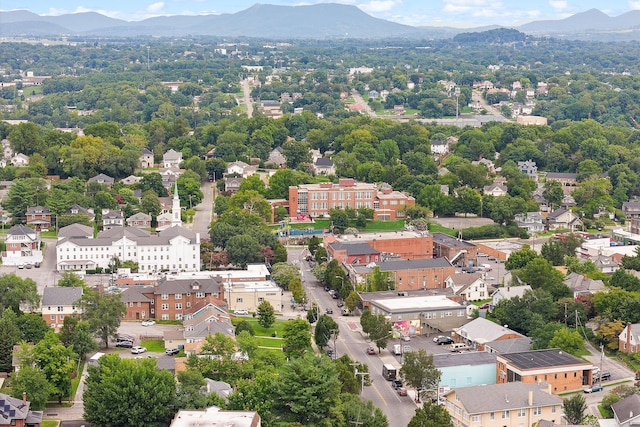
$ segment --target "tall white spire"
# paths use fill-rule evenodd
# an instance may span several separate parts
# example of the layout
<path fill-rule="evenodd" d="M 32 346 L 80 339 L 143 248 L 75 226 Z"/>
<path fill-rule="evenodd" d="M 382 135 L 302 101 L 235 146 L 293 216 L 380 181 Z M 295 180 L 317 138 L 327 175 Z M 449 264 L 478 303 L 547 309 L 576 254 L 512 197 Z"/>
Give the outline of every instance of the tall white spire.
<path fill-rule="evenodd" d="M 174 191 L 172 209 L 172 221 L 171 226 L 182 226 L 181 216 L 181 212 L 180 201 L 178 193 L 177 181 L 174 187 Z"/>

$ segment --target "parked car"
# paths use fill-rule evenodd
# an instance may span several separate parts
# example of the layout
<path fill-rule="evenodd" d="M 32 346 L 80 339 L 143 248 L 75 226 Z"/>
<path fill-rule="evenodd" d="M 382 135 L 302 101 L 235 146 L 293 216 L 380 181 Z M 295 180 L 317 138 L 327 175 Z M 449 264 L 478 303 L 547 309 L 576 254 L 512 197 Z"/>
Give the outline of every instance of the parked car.
<path fill-rule="evenodd" d="M 611 376 L 610 372 L 606 371 L 604 371 L 601 376 L 601 380 L 604 381 L 608 380 L 612 377 Z"/>
<path fill-rule="evenodd" d="M 34 266 L 30 263 L 26 263 L 28 264 L 25 264 L 25 268 L 30 269 Z"/>
<path fill-rule="evenodd" d="M 328 356 L 332 359 L 336 358 L 335 357 L 335 351 L 331 348 L 330 348 L 326 350 L 327 357 Z"/>
<path fill-rule="evenodd" d="M 337 293 L 333 293 L 332 295 L 331 293 L 331 295 L 333 299 L 337 299 L 341 296 Z"/>
<path fill-rule="evenodd" d="M 336 307 L 343 307 L 344 305 L 343 301 L 339 300 L 341 301 L 337 301 L 336 305 L 338 306 Z"/>
<path fill-rule="evenodd" d="M 330 308 L 326 308 L 326 310 L 325 310 L 327 314 L 333 314 L 333 310 Z"/>
<path fill-rule="evenodd" d="M 367 349 L 367 354 L 370 355 L 375 355 L 376 353 L 376 351 L 374 347 L 369 346 Z"/>
<path fill-rule="evenodd" d="M 402 341 L 410 341 L 410 336 L 406 335 L 402 335 L 401 338 Z"/>
<path fill-rule="evenodd" d="M 407 396 L 407 390 L 403 387 L 399 387 L 401 388 L 397 388 L 397 394 L 400 396 Z"/>
<path fill-rule="evenodd" d="M 140 346 L 135 346 L 130 349 L 132 354 L 140 354 L 145 352 L 148 350 L 144 347 Z"/>
<path fill-rule="evenodd" d="M 133 341 L 124 340 L 121 340 L 117 341 L 115 346 L 119 348 L 132 348 L 133 346 Z"/>
<path fill-rule="evenodd" d="M 434 343 L 437 343 L 439 339 L 444 338 L 446 337 L 441 335 L 440 335 L 433 338 L 433 340 Z"/>
<path fill-rule="evenodd" d="M 151 319 L 147 319 L 147 320 L 142 321 L 141 325 L 144 326 L 152 326 L 156 324 L 156 322 L 155 321 Z"/>
<path fill-rule="evenodd" d="M 238 310 L 235 310 L 234 313 L 235 315 L 239 315 L 244 316 L 248 315 L 248 310 L 242 309 Z"/>
<path fill-rule="evenodd" d="M 443 336 L 444 337 L 439 337 L 437 341 L 436 342 L 437 345 L 447 345 L 455 343 L 453 339 L 449 337 Z"/>
<path fill-rule="evenodd" d="M 584 393 L 593 393 L 598 392 L 603 390 L 603 387 L 599 385 L 592 385 L 592 386 L 584 390 Z"/>
<path fill-rule="evenodd" d="M 24 269 L 25 265 L 24 263 L 19 263 L 17 267 L 19 268 L 17 269 Z"/>
<path fill-rule="evenodd" d="M 165 353 L 170 356 L 176 355 L 178 354 L 180 350 L 176 348 L 172 348 L 171 349 L 167 349 L 166 348 Z"/>
<path fill-rule="evenodd" d="M 35 268 L 40 268 L 41 264 L 40 262 L 35 262 L 34 265 Z"/>
<path fill-rule="evenodd" d="M 326 292 L 328 292 L 332 289 L 328 286 L 325 286 L 324 288 Z"/>
<path fill-rule="evenodd" d="M 479 309 L 488 309 L 490 308 L 490 304 L 489 303 L 485 303 L 485 304 L 479 306 Z"/>
<path fill-rule="evenodd" d="M 393 380 L 391 384 L 394 389 L 402 388 L 403 386 L 403 384 L 401 380 L 396 380 L 398 379 L 394 380 Z"/>

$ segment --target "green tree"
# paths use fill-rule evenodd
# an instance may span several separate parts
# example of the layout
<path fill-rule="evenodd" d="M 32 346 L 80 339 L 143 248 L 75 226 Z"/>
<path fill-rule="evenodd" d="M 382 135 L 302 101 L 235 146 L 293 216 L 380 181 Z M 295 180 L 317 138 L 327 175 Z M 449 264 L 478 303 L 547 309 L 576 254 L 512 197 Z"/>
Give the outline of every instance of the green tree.
<path fill-rule="evenodd" d="M 392 277 L 392 272 L 381 272 L 379 266 L 374 266 L 373 271 L 366 276 L 366 292 L 374 292 L 387 291 L 395 288 L 395 284 Z"/>
<path fill-rule="evenodd" d="M 251 335 L 255 335 L 255 333 L 251 323 L 246 320 L 242 320 L 241 322 L 236 325 L 235 334 L 237 337 L 241 332 L 245 331 L 249 333 Z"/>
<path fill-rule="evenodd" d="M 11 381 L 11 396 L 18 399 L 22 399 L 23 393 L 27 393 L 28 398 L 31 410 L 43 410 L 45 407 L 52 390 L 50 385 L 44 373 L 40 368 L 31 366 L 24 366 L 14 375 Z"/>
<path fill-rule="evenodd" d="M 177 373 L 178 383 L 176 392 L 175 407 L 176 410 L 191 410 L 204 409 L 209 405 L 209 401 L 206 390 L 206 382 L 201 373 L 193 369 L 188 369 Z"/>
<path fill-rule="evenodd" d="M 565 251 L 562 245 L 558 242 L 551 241 L 547 241 L 542 245 L 541 250 L 541 256 L 551 263 L 554 266 L 559 266 L 564 264 Z"/>
<path fill-rule="evenodd" d="M 17 317 L 15 313 L 11 308 L 7 308 L 2 313 L 0 320 L 0 372 L 10 372 L 12 369 L 12 362 L 13 346 L 19 342 L 21 335 L 18 325 Z"/>
<path fill-rule="evenodd" d="M 289 290 L 291 291 L 293 300 L 299 304 L 304 304 L 307 300 L 307 296 L 305 291 L 302 285 L 302 283 L 299 277 L 295 277 L 289 284 Z"/>
<path fill-rule="evenodd" d="M 99 347 L 93 335 L 89 322 L 85 321 L 80 321 L 76 323 L 71 334 L 69 344 L 78 355 L 84 360 L 87 354 L 96 351 Z M 65 320 L 70 317 L 72 316 L 66 316 Z"/>
<path fill-rule="evenodd" d="M 152 358 L 137 359 L 120 359 L 117 354 L 109 354 L 102 357 L 99 367 L 90 366 L 83 397 L 84 405 L 84 419 L 96 427 L 104 427 L 116 425 L 128 425 L 165 426 L 173 412 L 176 395 L 176 384 L 173 376 L 169 371 L 157 369 L 156 360 Z"/>
<path fill-rule="evenodd" d="M 37 361 L 37 365 L 43 372 L 51 386 L 51 394 L 57 397 L 59 403 L 61 403 L 63 398 L 69 398 L 71 390 L 71 373 L 75 371 L 77 356 L 71 348 L 64 347 L 53 330 L 50 330 L 40 342 L 35 345 L 33 350 L 34 356 Z"/>
<path fill-rule="evenodd" d="M 620 320 L 616 320 L 612 321 L 609 321 L 601 324 L 597 331 L 596 335 L 600 342 L 605 344 L 609 350 L 618 350 L 619 346 L 619 336 L 625 328 L 625 324 Z"/>
<path fill-rule="evenodd" d="M 61 287 L 81 287 L 85 288 L 86 284 L 78 275 L 71 271 L 67 271 L 63 273 L 62 277 L 58 280 L 57 285 Z"/>
<path fill-rule="evenodd" d="M 545 323 L 539 328 L 535 329 L 532 333 L 532 349 L 537 350 L 542 349 L 546 349 L 551 347 L 549 343 L 553 339 L 556 332 L 563 329 L 563 325 L 557 322 L 548 322 L 550 323 Z"/>
<path fill-rule="evenodd" d="M 572 294 L 571 290 L 563 283 L 564 277 L 561 272 L 555 269 L 548 261 L 541 257 L 536 257 L 519 270 L 518 277 L 523 281 L 528 284 L 534 289 L 542 289 L 550 294 L 556 300 L 565 297 L 570 297 Z"/>
<path fill-rule="evenodd" d="M 365 401 L 355 394 L 344 393 L 341 395 L 342 407 L 342 413 L 345 421 L 345 425 L 352 425 L 350 424 L 360 425 L 368 427 L 388 427 L 389 425 L 388 419 L 381 409 L 377 407 L 370 401 Z"/>
<path fill-rule="evenodd" d="M 51 328 L 43 318 L 42 315 L 34 313 L 24 313 L 18 317 L 18 326 L 21 332 L 21 339 L 29 342 L 36 343 L 43 339 L 45 335 Z"/>
<path fill-rule="evenodd" d="M 307 321 L 311 324 L 312 324 L 316 323 L 319 317 L 319 308 L 317 304 L 313 303 L 309 310 L 307 312 L 307 317 L 306 315 Z"/>
<path fill-rule="evenodd" d="M 381 314 L 373 315 L 368 326 L 369 333 L 369 338 L 375 343 L 378 348 L 379 353 L 381 348 L 386 348 L 388 342 L 391 338 L 392 326 L 390 322 L 386 320 L 385 316 Z"/>
<path fill-rule="evenodd" d="M 352 290 L 344 300 L 344 303 L 347 308 L 352 312 L 355 310 L 360 302 L 360 298 L 357 292 L 353 291 Z"/>
<path fill-rule="evenodd" d="M 300 270 L 295 264 L 287 262 L 280 262 L 282 263 L 277 263 L 272 266 L 272 278 L 276 283 L 277 285 L 286 290 L 287 290 L 291 281 L 296 278 L 300 278 Z"/>
<path fill-rule="evenodd" d="M 320 348 L 326 347 L 331 339 L 340 332 L 337 324 L 333 318 L 328 315 L 324 314 L 319 317 L 316 327 L 315 325 L 314 338 L 317 346 Z"/>
<path fill-rule="evenodd" d="M 454 427 L 450 416 L 445 408 L 439 405 L 435 405 L 428 401 L 424 403 L 422 408 L 416 409 L 416 413 L 409 423 L 407 427 Z"/>
<path fill-rule="evenodd" d="M 569 424 L 574 425 L 582 424 L 581 423 L 584 417 L 584 414 L 587 408 L 586 399 L 580 394 L 576 394 L 563 400 L 563 411 L 565 415 L 565 418 Z"/>
<path fill-rule="evenodd" d="M 126 305 L 120 300 L 120 294 L 108 294 L 101 291 L 97 291 L 85 290 L 79 304 L 83 310 L 82 319 L 87 321 L 91 331 L 95 336 L 99 338 L 106 348 L 108 348 L 109 338 L 116 339 L 119 325 L 119 319 L 123 317 L 126 313 Z"/>
<path fill-rule="evenodd" d="M 348 218 L 347 214 L 344 210 L 337 208 L 333 208 L 329 210 L 329 213 L 332 225 L 335 231 L 342 233 L 348 226 Z"/>
<path fill-rule="evenodd" d="M 230 208 L 243 209 L 248 211 L 249 213 L 258 215 L 266 221 L 271 222 L 272 207 L 268 201 L 259 192 L 252 190 L 243 190 L 245 191 L 240 191 L 230 197 L 228 207 Z"/>
<path fill-rule="evenodd" d="M 300 319 L 295 319 L 287 321 L 284 326 L 283 339 L 283 349 L 287 357 L 292 358 L 298 358 L 304 355 L 311 347 L 311 326 L 306 320 Z"/>
<path fill-rule="evenodd" d="M 577 330 L 571 330 L 565 327 L 564 328 L 557 330 L 549 343 L 550 348 L 558 348 L 572 355 L 578 356 L 586 352 L 586 346 L 584 340 L 581 335 Z"/>
<path fill-rule="evenodd" d="M 37 289 L 36 283 L 31 278 L 21 278 L 11 273 L 0 276 L 0 310 L 11 309 L 17 314 L 21 313 L 20 307 L 24 305 L 35 308 L 39 305 L 40 298 Z"/>
<path fill-rule="evenodd" d="M 340 410 L 340 391 L 341 387 L 335 366 L 328 358 L 319 358 L 310 354 L 305 357 L 294 358 L 285 366 L 276 385 L 274 407 L 274 412 L 283 425 L 293 425 L 290 423 L 299 423 L 299 425 L 332 427 L 343 423 L 342 414 Z"/>
<path fill-rule="evenodd" d="M 265 300 L 258 306 L 258 322 L 263 328 L 267 329 L 271 327 L 275 322 L 275 311 L 273 307 L 270 302 Z"/>
<path fill-rule="evenodd" d="M 245 234 L 241 234 L 230 237 L 225 246 L 225 251 L 227 252 L 230 262 L 242 268 L 246 267 L 247 264 L 252 263 L 261 262 L 260 251 L 261 247 L 259 242 L 253 236 Z"/>
<path fill-rule="evenodd" d="M 552 180 L 547 180 L 544 185 L 543 196 L 547 203 L 552 206 L 559 207 L 564 197 L 564 193 L 562 188 L 562 184 L 558 181 Z"/>
<path fill-rule="evenodd" d="M 239 351 L 245 354 L 250 358 L 253 358 L 259 346 L 258 338 L 251 334 L 247 331 L 242 331 L 236 337 L 237 344 Z"/>
<path fill-rule="evenodd" d="M 142 195 L 140 206 L 140 211 L 148 214 L 153 217 L 157 217 L 161 212 L 162 208 L 158 195 L 152 190 L 146 190 Z"/>
<path fill-rule="evenodd" d="M 532 250 L 527 244 L 521 249 L 511 253 L 505 264 L 505 268 L 510 271 L 523 268 L 532 260 L 539 256 L 536 251 Z"/>
<path fill-rule="evenodd" d="M 404 356 L 404 363 L 399 373 L 405 383 L 409 386 L 415 389 L 418 396 L 420 395 L 420 390 L 433 390 L 437 388 L 441 377 L 441 372 L 433 365 L 433 355 L 427 354 L 424 349 L 419 349 L 421 350 L 405 353 Z"/>

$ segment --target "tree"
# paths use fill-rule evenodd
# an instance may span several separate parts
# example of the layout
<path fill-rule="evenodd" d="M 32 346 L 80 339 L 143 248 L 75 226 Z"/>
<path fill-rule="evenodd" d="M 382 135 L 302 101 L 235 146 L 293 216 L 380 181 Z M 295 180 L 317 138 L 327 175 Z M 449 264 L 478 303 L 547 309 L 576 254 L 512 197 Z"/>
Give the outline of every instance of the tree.
<path fill-rule="evenodd" d="M 607 322 L 601 324 L 597 331 L 596 335 L 600 342 L 605 344 L 609 350 L 617 351 L 619 347 L 619 336 L 625 328 L 625 324 L 620 320 L 615 320 Z"/>
<path fill-rule="evenodd" d="M 241 234 L 230 237 L 225 246 L 225 250 L 229 257 L 230 262 L 245 269 L 247 264 L 260 262 L 260 252 L 261 246 L 254 236 L 245 234 Z"/>
<path fill-rule="evenodd" d="M 265 300 L 258 306 L 258 322 L 263 328 L 267 329 L 271 327 L 275 322 L 275 311 L 273 307 L 270 302 Z"/>
<path fill-rule="evenodd" d="M 348 218 L 347 214 L 344 210 L 337 208 L 333 208 L 329 210 L 329 213 L 332 225 L 335 231 L 342 233 L 348 226 Z"/>
<path fill-rule="evenodd" d="M 342 414 L 345 421 L 345 425 L 360 425 L 368 427 L 388 427 L 389 425 L 388 419 L 381 409 L 377 407 L 370 401 L 365 401 L 355 394 L 343 393 L 341 394 L 342 408 Z"/>
<path fill-rule="evenodd" d="M 576 330 L 571 330 L 565 327 L 555 332 L 553 337 L 549 343 L 550 348 L 558 348 L 570 354 L 577 356 L 585 352 L 586 350 L 586 345 L 580 333 Z"/>
<path fill-rule="evenodd" d="M 357 292 L 353 291 L 352 290 L 344 300 L 345 305 L 350 311 L 354 311 L 357 307 L 360 302 L 360 297 Z"/>
<path fill-rule="evenodd" d="M 272 278 L 276 283 L 277 285 L 286 290 L 287 290 L 291 281 L 296 278 L 300 278 L 300 270 L 295 264 L 286 262 L 277 263 L 272 266 Z"/>
<path fill-rule="evenodd" d="M 33 313 L 23 313 L 17 320 L 18 326 L 21 332 L 21 339 L 29 342 L 36 343 L 43 339 L 46 333 L 51 329 L 50 327 L 40 314 Z"/>
<path fill-rule="evenodd" d="M 228 208 L 244 209 L 248 211 L 249 213 L 258 215 L 266 221 L 271 222 L 272 207 L 269 202 L 265 199 L 263 195 L 256 191 L 252 190 L 244 190 L 236 193 L 229 199 Z"/>
<path fill-rule="evenodd" d="M 405 383 L 415 389 L 419 399 L 421 391 L 436 389 L 440 380 L 441 372 L 433 365 L 433 355 L 427 354 L 423 348 L 415 352 L 404 353 L 404 363 L 399 373 Z"/>
<path fill-rule="evenodd" d="M 569 424 L 574 425 L 581 424 L 584 417 L 584 414 L 587 408 L 586 399 L 580 394 L 576 394 L 572 396 L 564 399 L 563 404 L 563 409 L 566 419 Z"/>
<path fill-rule="evenodd" d="M 319 318 L 315 328 L 314 334 L 314 338 L 317 346 L 320 348 L 326 347 L 328 345 L 331 338 L 339 333 L 339 329 L 337 324 L 333 318 L 329 315 L 323 314 Z"/>
<path fill-rule="evenodd" d="M 18 399 L 22 399 L 23 393 L 27 393 L 28 399 L 30 403 L 30 409 L 35 410 L 43 410 L 51 393 L 51 386 L 42 370 L 40 368 L 32 366 L 24 366 L 14 375 L 11 381 L 11 396 Z"/>
<path fill-rule="evenodd" d="M 13 346 L 19 342 L 21 334 L 18 325 L 17 317 L 14 311 L 10 308 L 3 310 L 0 320 L 0 372 L 10 372 L 12 369 L 12 362 Z"/>
<path fill-rule="evenodd" d="M 38 307 L 40 299 L 37 289 L 37 285 L 32 279 L 28 278 L 23 279 L 12 273 L 0 276 L 0 311 L 10 308 L 17 314 L 21 313 L 20 307 L 24 305 L 31 307 Z"/>
<path fill-rule="evenodd" d="M 259 343 L 258 338 L 251 334 L 247 331 L 243 331 L 238 335 L 236 335 L 237 344 L 239 351 L 245 354 L 250 358 L 254 356 L 259 347 Z"/>
<path fill-rule="evenodd" d="M 61 403 L 63 398 L 70 398 L 71 386 L 71 373 L 75 371 L 77 356 L 71 348 L 64 347 L 53 330 L 50 330 L 41 341 L 34 346 L 33 352 L 37 365 L 43 372 L 51 386 L 51 394 L 57 397 L 59 403 Z"/>
<path fill-rule="evenodd" d="M 84 287 L 86 284 L 78 275 L 71 271 L 67 271 L 63 273 L 62 277 L 58 280 L 57 285 L 61 287 Z"/>
<path fill-rule="evenodd" d="M 148 214 L 153 217 L 157 217 L 162 211 L 162 206 L 159 199 L 158 195 L 152 190 L 146 190 L 142 195 L 140 206 L 140 211 Z"/>
<path fill-rule="evenodd" d="M 306 315 L 307 321 L 311 324 L 313 324 L 317 322 L 319 315 L 319 308 L 317 304 L 313 303 L 309 310 L 307 312 L 307 317 Z"/>
<path fill-rule="evenodd" d="M 382 272 L 379 266 L 374 266 L 373 271 L 366 276 L 366 291 L 370 292 L 374 292 L 387 291 L 391 289 L 395 289 L 395 284 L 393 280 L 391 272 Z"/>
<path fill-rule="evenodd" d="M 126 314 L 126 305 L 120 300 L 120 294 L 108 294 L 101 291 L 95 291 L 85 290 L 79 305 L 83 308 L 82 319 L 88 321 L 91 332 L 100 339 L 106 348 L 108 348 L 109 338 L 117 339 L 117 332 L 119 324 L 119 319 Z"/>
<path fill-rule="evenodd" d="M 300 423 L 297 425 L 331 427 L 337 425 L 342 425 L 343 420 L 340 410 L 340 384 L 335 366 L 327 357 L 316 357 L 311 354 L 307 356 L 291 359 L 281 372 L 280 378 L 276 385 L 274 404 L 274 412 L 283 425 L 294 425 L 290 423 Z"/>
<path fill-rule="evenodd" d="M 542 245 L 541 250 L 541 256 L 551 263 L 554 266 L 559 266 L 564 264 L 565 252 L 563 246 L 559 242 L 551 241 L 547 241 Z"/>
<path fill-rule="evenodd" d="M 302 304 L 306 303 L 307 299 L 306 293 L 302 285 L 302 283 L 299 277 L 295 277 L 289 284 L 289 290 L 291 291 L 293 300 L 298 304 Z"/>
<path fill-rule="evenodd" d="M 564 197 L 564 193 L 562 188 L 562 184 L 558 181 L 552 180 L 547 180 L 544 185 L 543 196 L 549 205 L 559 207 L 561 202 Z"/>
<path fill-rule="evenodd" d="M 373 315 L 368 326 L 369 334 L 369 338 L 375 343 L 378 348 L 379 353 L 381 348 L 386 348 L 388 341 L 391 337 L 392 326 L 390 322 L 386 320 L 385 316 L 381 314 Z"/>
<path fill-rule="evenodd" d="M 424 403 L 422 408 L 416 409 L 416 413 L 409 423 L 407 427 L 454 427 L 450 416 L 445 408 L 439 405 L 432 404 L 432 403 L 428 401 Z"/>
<path fill-rule="evenodd" d="M 97 350 L 99 347 L 92 333 L 90 324 L 86 321 L 80 321 L 76 323 L 71 334 L 69 344 L 78 355 L 84 360 L 87 354 Z M 72 316 L 68 316 L 64 319 L 70 318 Z"/>
<path fill-rule="evenodd" d="M 245 331 L 249 333 L 251 335 L 255 335 L 255 333 L 251 324 L 251 323 L 245 320 L 242 320 L 241 322 L 236 325 L 235 334 L 237 337 L 241 332 Z"/>
<path fill-rule="evenodd" d="M 284 326 L 283 341 L 283 349 L 288 358 L 295 358 L 303 356 L 311 346 L 311 326 L 306 320 L 300 319 L 295 319 L 287 321 Z"/>
<path fill-rule="evenodd" d="M 521 249 L 511 253 L 505 264 L 505 269 L 510 270 L 508 271 L 519 269 L 524 267 L 532 260 L 539 256 L 536 251 L 532 250 L 527 244 Z"/>
<path fill-rule="evenodd" d="M 206 390 L 206 382 L 203 376 L 199 371 L 192 369 L 188 369 L 177 373 L 178 383 L 176 393 L 176 397 L 174 405 L 176 410 L 186 409 L 187 410 L 204 409 L 209 405 L 209 401 Z"/>
<path fill-rule="evenodd" d="M 166 425 L 174 409 L 176 386 L 173 376 L 169 371 L 157 369 L 156 360 L 152 358 L 137 359 L 120 359 L 117 354 L 109 354 L 102 357 L 98 367 L 90 366 L 83 397 L 84 405 L 84 419 L 96 427 L 104 427 L 116 425 L 129 425 L 162 426 Z"/>

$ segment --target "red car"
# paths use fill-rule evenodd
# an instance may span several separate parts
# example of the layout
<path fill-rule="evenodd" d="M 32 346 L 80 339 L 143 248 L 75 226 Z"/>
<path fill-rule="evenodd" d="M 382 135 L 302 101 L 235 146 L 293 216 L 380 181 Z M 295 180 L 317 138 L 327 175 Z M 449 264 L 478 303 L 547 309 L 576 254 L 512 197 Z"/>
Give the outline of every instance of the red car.
<path fill-rule="evenodd" d="M 401 387 L 397 389 L 397 392 L 399 396 L 407 396 L 407 390 L 405 388 Z"/>
<path fill-rule="evenodd" d="M 367 350 L 367 354 L 370 355 L 375 355 L 376 353 L 376 352 L 375 348 L 371 347 L 368 347 Z"/>

